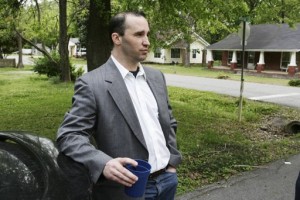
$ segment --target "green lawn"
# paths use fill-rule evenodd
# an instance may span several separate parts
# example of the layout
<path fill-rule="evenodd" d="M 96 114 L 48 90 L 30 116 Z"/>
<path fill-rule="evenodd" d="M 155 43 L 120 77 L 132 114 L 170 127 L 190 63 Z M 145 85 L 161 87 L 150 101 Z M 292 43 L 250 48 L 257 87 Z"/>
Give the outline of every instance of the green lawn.
<path fill-rule="evenodd" d="M 178 121 L 178 146 L 183 155 L 183 162 L 178 169 L 179 175 L 179 183 L 178 194 L 193 190 L 198 187 L 226 178 L 240 172 L 253 169 L 251 166 L 262 165 L 280 158 L 284 158 L 300 152 L 300 137 L 296 135 L 285 136 L 282 131 L 267 131 L 269 122 L 276 118 L 280 118 L 288 121 L 293 120 L 299 120 L 300 110 L 288 108 L 266 103 L 245 100 L 243 108 L 242 122 L 238 121 L 237 113 L 238 111 L 237 98 L 206 92 L 185 89 L 173 87 L 169 87 L 169 93 L 175 116 Z M 28 131 L 55 140 L 57 130 L 63 118 L 65 112 L 70 108 L 73 91 L 73 84 L 60 83 L 56 84 L 44 76 L 33 74 L 22 70 L 7 68 L 0 68 L 0 130 L 17 130 Z M 195 71 L 205 72 L 208 70 L 192 68 L 184 69 L 185 73 Z M 182 69 L 177 67 L 176 72 Z"/>
<path fill-rule="evenodd" d="M 207 68 L 206 66 L 198 65 L 194 65 L 190 67 L 186 67 L 179 65 L 164 65 L 150 64 L 146 64 L 160 70 L 165 73 L 174 74 L 184 75 L 195 76 L 211 78 L 216 78 L 225 77 L 225 76 L 230 80 L 235 80 L 239 81 L 241 80 L 241 76 L 240 74 L 236 74 L 229 70 L 225 71 L 212 70 Z M 244 80 L 247 82 L 251 82 L 262 83 L 280 85 L 288 86 L 289 79 L 274 78 L 266 77 L 262 77 L 250 75 L 247 75 L 246 70 L 245 71 L 244 76 Z"/>

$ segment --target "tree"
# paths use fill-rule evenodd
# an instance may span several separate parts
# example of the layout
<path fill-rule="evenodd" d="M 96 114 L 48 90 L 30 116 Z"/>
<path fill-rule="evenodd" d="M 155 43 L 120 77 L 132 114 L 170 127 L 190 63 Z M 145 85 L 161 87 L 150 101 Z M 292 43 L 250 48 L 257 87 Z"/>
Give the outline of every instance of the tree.
<path fill-rule="evenodd" d="M 2 0 L 0 2 L 2 6 L 0 7 L 1 18 L 6 20 L 6 26 L 2 26 L 1 28 L 2 30 L 1 31 L 4 37 L 1 41 L 1 57 L 3 57 L 2 54 L 5 49 L 5 46 L 3 49 L 3 45 L 7 44 L 11 43 L 5 40 L 10 39 L 14 38 L 14 40 L 17 40 L 17 45 L 19 52 L 19 57 L 17 67 L 19 68 L 23 68 L 24 66 L 22 60 L 22 40 L 17 33 L 17 29 L 15 21 L 19 20 L 19 13 L 21 5 L 24 1 L 11 0 L 13 1 L 6 2 Z M 6 35 L 4 34 L 8 34 L 8 38 Z M 10 49 L 7 46 L 6 49 Z"/>
<path fill-rule="evenodd" d="M 249 16 L 252 24 L 265 23 L 277 23 L 284 22 L 292 25 L 300 20 L 300 6 L 298 0 L 230 0 L 226 1 L 220 0 L 190 0 L 188 1 L 182 0 L 77 0 L 72 0 L 67 2 L 71 9 L 68 9 L 67 23 L 67 32 L 68 38 L 63 40 L 67 41 L 71 35 L 76 36 L 80 35 L 81 41 L 87 48 L 87 56 L 88 70 L 91 70 L 99 66 L 106 61 L 110 54 L 111 47 L 110 40 L 108 33 L 108 22 L 112 13 L 127 10 L 142 10 L 147 14 L 151 27 L 151 48 L 164 47 L 172 44 L 164 41 L 173 41 L 175 37 L 179 36 L 188 43 L 192 41 L 191 33 L 194 32 L 199 34 L 211 43 L 218 41 L 230 33 L 237 30 L 240 22 L 240 17 Z M 16 26 L 19 34 L 25 41 L 33 46 L 38 41 L 48 45 L 50 44 L 55 47 L 58 40 L 58 29 L 55 25 L 55 18 L 58 25 L 58 18 L 55 17 L 55 10 L 52 6 L 57 2 L 48 0 L 39 1 L 35 0 L 29 1 L 34 3 L 29 5 L 24 3 L 30 0 L 0 0 L 0 4 L 10 8 L 14 13 L 24 7 L 27 14 L 21 18 L 10 20 L 10 22 L 15 22 L 20 21 L 25 17 L 27 26 L 20 27 L 20 25 Z M 47 57 L 51 60 L 51 56 L 42 48 L 38 49 Z M 45 8 L 51 8 L 53 14 Z M 187 48 L 187 56 L 188 58 L 189 48 Z M 2 14 L 4 9 L 0 9 Z M 29 15 L 31 20 L 28 19 Z"/>
<path fill-rule="evenodd" d="M 23 45 L 22 38 L 19 33 L 18 35 L 17 33 L 17 37 L 18 49 L 19 49 L 18 54 L 19 58 L 18 61 L 17 68 L 24 68 L 23 60 L 22 51 Z"/>
<path fill-rule="evenodd" d="M 70 68 L 69 58 L 68 49 L 68 44 L 67 25 L 67 0 L 59 0 L 59 20 L 60 28 L 59 46 L 60 62 L 60 66 L 62 70 L 61 80 L 67 82 L 71 81 Z"/>
<path fill-rule="evenodd" d="M 104 63 L 108 58 L 110 54 L 111 48 L 110 38 L 108 33 L 108 29 L 109 21 L 111 17 L 111 0 L 73 0 L 72 2 L 71 13 L 77 13 L 73 15 L 75 23 L 73 29 L 74 27 L 74 36 L 79 36 L 81 45 L 86 46 L 87 48 L 87 59 L 88 71 L 92 70 Z"/>
<path fill-rule="evenodd" d="M 110 0 L 90 0 L 89 10 L 89 14 L 87 24 L 87 63 L 89 71 L 98 67 L 105 62 L 108 58 L 110 54 L 111 48 L 109 33 L 108 28 L 111 15 L 111 4 Z"/>
<path fill-rule="evenodd" d="M 252 11 L 250 15 L 251 19 L 254 24 L 265 23 L 288 23 L 292 27 L 295 23 L 300 22 L 300 2 L 297 0 L 264 0 L 266 1 L 261 1 L 256 7 L 251 10 Z M 268 9 L 271 8 L 273 9 Z M 265 11 L 267 10 L 268 12 Z"/>
<path fill-rule="evenodd" d="M 70 11 L 72 13 L 69 18 L 68 16 L 68 21 L 72 21 L 75 23 L 68 23 L 71 25 L 70 28 L 73 29 L 71 35 L 74 37 L 79 37 L 80 43 L 81 46 L 86 47 L 87 37 L 87 25 L 89 13 L 89 0 L 74 0 L 68 4 L 70 4 Z"/>
<path fill-rule="evenodd" d="M 18 66 L 21 67 L 23 66 L 22 59 L 22 52 L 23 40 L 40 51 L 46 56 L 51 59 L 50 53 L 46 51 L 44 47 L 45 47 L 43 41 L 42 44 L 43 44 L 41 48 L 31 41 L 31 33 L 35 33 L 39 31 L 30 31 L 29 24 L 36 19 L 37 23 L 33 23 L 37 26 L 42 27 L 48 27 L 41 25 L 41 13 L 39 4 L 37 0 L 30 1 L 26 0 L 14 0 L 10 1 L 0 0 L 2 6 L 0 12 L 2 18 L 6 19 L 7 30 L 13 30 L 16 42 L 18 40 L 19 54 L 19 61 Z M 45 0 L 41 3 L 46 2 Z M 44 31 L 47 32 L 49 31 Z"/>
<path fill-rule="evenodd" d="M 0 21 L 0 59 L 2 59 L 6 57 L 9 54 L 15 51 L 17 51 L 17 45 L 14 32 L 12 29 L 13 28 L 9 26 L 10 24 L 6 22 L 9 21 L 5 18 L 7 17 L 1 16 L 1 19 L 4 19 Z"/>

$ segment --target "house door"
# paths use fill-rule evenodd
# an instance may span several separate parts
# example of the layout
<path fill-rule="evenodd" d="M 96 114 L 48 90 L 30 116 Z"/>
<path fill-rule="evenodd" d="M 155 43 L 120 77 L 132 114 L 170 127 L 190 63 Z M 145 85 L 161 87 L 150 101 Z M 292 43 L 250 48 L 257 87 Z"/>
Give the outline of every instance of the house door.
<path fill-rule="evenodd" d="M 255 68 L 255 52 L 248 52 L 248 56 L 247 69 L 251 69 L 254 70 Z"/>

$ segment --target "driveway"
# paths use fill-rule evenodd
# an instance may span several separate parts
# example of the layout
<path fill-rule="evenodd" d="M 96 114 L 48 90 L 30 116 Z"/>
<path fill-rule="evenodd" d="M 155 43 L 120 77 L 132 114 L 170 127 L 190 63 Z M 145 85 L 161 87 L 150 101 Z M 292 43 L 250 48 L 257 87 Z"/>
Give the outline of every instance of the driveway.
<path fill-rule="evenodd" d="M 23 55 L 22 58 L 23 64 L 26 65 L 34 65 L 33 58 L 32 56 L 27 55 Z M 10 59 L 14 59 L 16 60 L 16 64 L 18 64 L 19 56 L 14 54 L 15 55 L 10 55 L 6 57 Z"/>
<path fill-rule="evenodd" d="M 295 185 L 297 177 L 299 172 L 300 166 L 300 155 L 296 155 L 284 160 L 279 160 L 275 162 L 265 166 L 260 166 L 255 170 L 243 173 L 223 181 L 200 188 L 192 192 L 176 197 L 176 200 L 293 200 L 295 193 Z"/>

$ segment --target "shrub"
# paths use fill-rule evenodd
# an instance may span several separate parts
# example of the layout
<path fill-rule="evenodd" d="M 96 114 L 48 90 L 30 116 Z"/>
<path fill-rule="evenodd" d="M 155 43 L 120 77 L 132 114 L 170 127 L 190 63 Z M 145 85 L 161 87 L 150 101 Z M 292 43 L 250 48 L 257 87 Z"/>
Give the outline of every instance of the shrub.
<path fill-rule="evenodd" d="M 35 64 L 33 68 L 34 72 L 36 72 L 41 75 L 47 75 L 47 77 L 51 77 L 60 76 L 61 74 L 61 70 L 58 64 L 56 63 L 59 63 L 59 55 L 56 53 L 54 53 L 51 55 L 54 61 L 50 60 L 46 57 L 39 58 L 35 60 Z"/>
<path fill-rule="evenodd" d="M 229 79 L 230 77 L 226 75 L 219 75 L 218 74 L 217 79 Z"/>
<path fill-rule="evenodd" d="M 298 80 L 291 80 L 287 83 L 291 86 L 293 86 L 300 87 L 300 79 L 296 79 Z"/>
<path fill-rule="evenodd" d="M 76 71 L 76 69 L 75 65 L 71 65 L 71 80 L 74 81 L 79 77 L 85 72 L 83 68 L 81 67 L 79 67 Z"/>
<path fill-rule="evenodd" d="M 35 65 L 33 68 L 34 72 L 36 72 L 41 75 L 45 75 L 49 78 L 52 78 L 57 79 L 57 77 L 61 77 L 62 76 L 62 72 L 61 68 L 58 63 L 60 62 L 59 54 L 55 53 L 54 53 L 50 56 L 52 57 L 54 61 L 51 60 L 46 57 L 39 58 L 36 60 L 35 61 Z M 70 63 L 70 66 L 71 80 L 74 81 L 80 76 L 84 73 L 84 69 L 80 68 L 76 70 L 76 67 Z"/>

